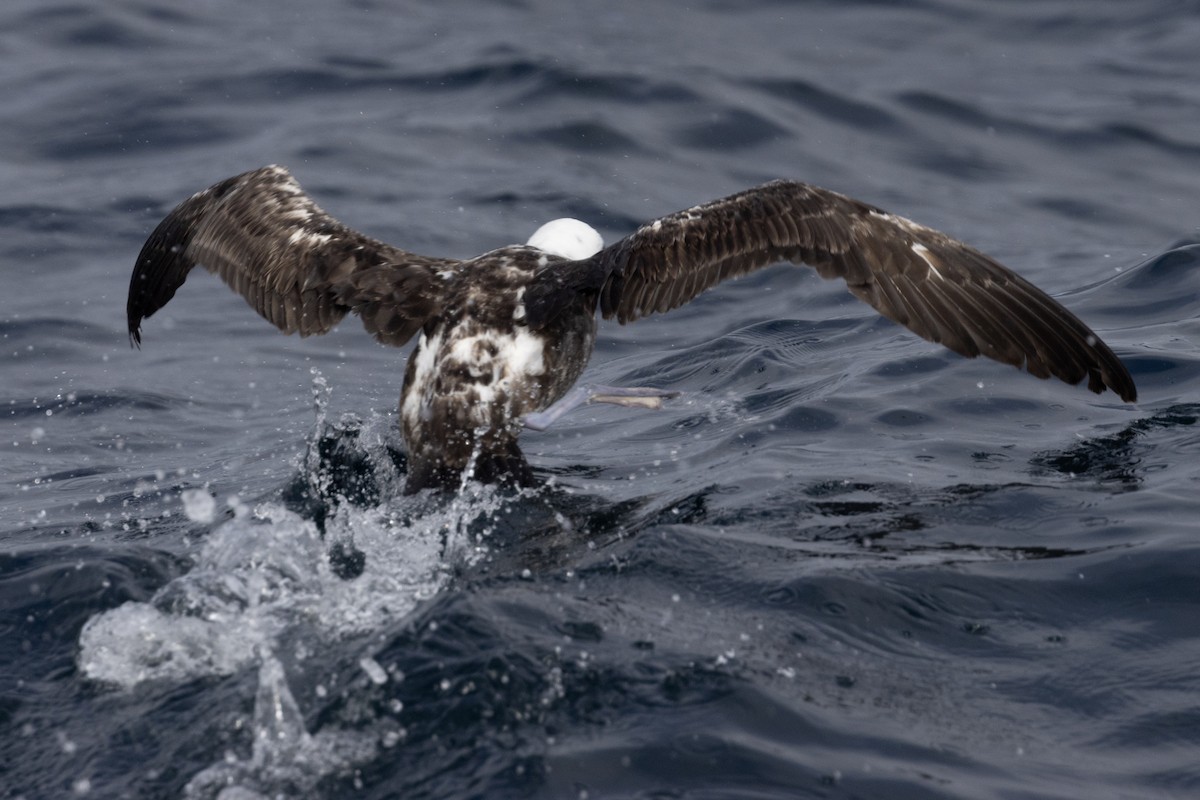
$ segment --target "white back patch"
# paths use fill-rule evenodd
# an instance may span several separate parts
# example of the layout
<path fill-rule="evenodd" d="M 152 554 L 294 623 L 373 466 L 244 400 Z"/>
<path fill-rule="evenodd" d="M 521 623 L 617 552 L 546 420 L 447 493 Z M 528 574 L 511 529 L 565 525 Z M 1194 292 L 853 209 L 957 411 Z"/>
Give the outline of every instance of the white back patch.
<path fill-rule="evenodd" d="M 603 239 L 595 229 L 583 222 L 572 218 L 561 218 L 546 223 L 537 229 L 526 244 L 548 253 L 572 260 L 580 260 L 596 254 L 603 246 Z"/>

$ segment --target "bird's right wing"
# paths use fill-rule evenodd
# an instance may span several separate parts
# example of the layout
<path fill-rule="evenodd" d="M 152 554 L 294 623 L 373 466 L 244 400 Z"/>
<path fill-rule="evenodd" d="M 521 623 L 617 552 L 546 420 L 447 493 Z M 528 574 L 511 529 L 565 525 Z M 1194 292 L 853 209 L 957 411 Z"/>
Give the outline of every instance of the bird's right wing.
<path fill-rule="evenodd" d="M 131 279 L 127 307 L 128 330 L 133 344 L 140 344 L 141 322 L 166 304 L 197 264 L 217 274 L 265 318 L 286 333 L 298 332 L 303 336 L 328 332 L 348 311 L 360 315 L 367 330 L 383 343 L 401 346 L 440 308 L 445 278 L 460 264 L 457 260 L 426 257 L 403 251 L 347 228 L 318 207 L 285 168 L 270 165 L 223 181 L 185 200 L 160 223 L 140 251 Z"/>

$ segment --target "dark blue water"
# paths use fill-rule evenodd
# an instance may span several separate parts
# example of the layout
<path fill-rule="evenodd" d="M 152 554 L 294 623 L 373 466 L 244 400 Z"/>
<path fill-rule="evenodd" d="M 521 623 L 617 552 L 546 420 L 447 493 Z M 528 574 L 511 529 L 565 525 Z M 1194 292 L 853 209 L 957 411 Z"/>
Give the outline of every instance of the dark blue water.
<path fill-rule="evenodd" d="M 9 0 L 0 10 L 0 225 L 3 458 L 0 462 L 0 798 L 277 798 L 1188 798 L 1200 795 L 1200 219 L 1200 11 L 1172 0 L 1000 2 L 486 3 Z M 588 407 L 522 444 L 549 489 L 519 496 L 473 486 L 455 500 L 402 496 L 395 409 L 406 353 L 377 346 L 354 321 L 310 341 L 283 337 L 215 279 L 200 273 L 146 327 L 143 351 L 127 347 L 124 293 L 140 242 L 176 202 L 219 179 L 266 163 L 286 163 L 323 207 L 350 225 L 418 252 L 462 257 L 523 239 L 544 220 L 569 214 L 592 222 L 612 241 L 644 220 L 780 176 L 838 189 L 958 236 L 1010 264 L 1083 316 L 1127 362 L 1141 390 L 1137 406 L 948 353 L 913 337 L 806 270 L 778 266 L 714 291 L 678 311 L 624 328 L 605 323 L 589 379 L 683 390 L 662 412 Z"/>

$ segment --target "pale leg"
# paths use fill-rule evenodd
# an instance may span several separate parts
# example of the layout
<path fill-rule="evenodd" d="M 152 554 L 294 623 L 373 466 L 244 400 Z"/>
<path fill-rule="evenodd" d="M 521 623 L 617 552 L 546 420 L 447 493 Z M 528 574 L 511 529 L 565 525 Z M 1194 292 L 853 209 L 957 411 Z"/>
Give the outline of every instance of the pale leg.
<path fill-rule="evenodd" d="M 617 387 L 586 384 L 575 387 L 555 403 L 542 411 L 526 415 L 523 420 L 524 427 L 534 430 L 544 430 L 564 415 L 580 406 L 593 403 L 606 403 L 628 407 L 638 407 L 650 409 L 661 408 L 663 398 L 677 397 L 681 392 L 641 387 Z"/>

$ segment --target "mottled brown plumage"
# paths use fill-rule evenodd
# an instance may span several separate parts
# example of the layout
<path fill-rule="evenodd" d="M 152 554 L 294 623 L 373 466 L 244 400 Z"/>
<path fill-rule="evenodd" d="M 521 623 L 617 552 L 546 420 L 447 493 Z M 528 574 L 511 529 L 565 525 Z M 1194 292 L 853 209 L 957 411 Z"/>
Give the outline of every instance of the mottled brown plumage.
<path fill-rule="evenodd" d="M 271 166 L 233 177 L 187 199 L 162 221 L 143 246 L 131 278 L 127 307 L 130 340 L 140 345 L 140 324 L 172 298 L 193 267 L 199 265 L 218 275 L 259 313 L 285 333 L 325 334 L 349 312 L 359 315 L 368 331 L 383 343 L 403 346 L 441 305 L 442 282 L 436 273 L 459 264 L 457 260 L 419 256 L 378 241 L 345 227 L 320 209 L 283 167 Z"/>
<path fill-rule="evenodd" d="M 1095 334 L 1055 300 L 986 255 L 939 232 L 833 192 L 796 182 L 777 181 L 656 220 L 603 250 L 597 234 L 584 226 L 583 244 L 505 247 L 466 261 L 419 256 L 382 243 L 344 227 L 316 206 L 284 168 L 271 166 L 228 179 L 182 202 L 154 231 L 140 253 L 131 280 L 127 310 L 130 341 L 139 345 L 141 322 L 168 302 L 196 264 L 218 274 L 262 315 L 286 333 L 323 334 L 351 311 L 379 341 L 400 346 L 420 332 L 401 390 L 401 426 L 410 457 L 407 491 L 455 484 L 466 471 L 479 480 L 532 480 L 516 442 L 523 418 L 557 402 L 578 379 L 593 349 L 596 308 L 623 323 L 678 307 L 720 282 L 781 261 L 812 265 L 824 278 L 843 278 L 851 292 L 884 315 L 925 338 L 968 357 L 983 356 L 1072 384 L 1085 380 L 1094 393 L 1109 388 L 1127 402 L 1136 400 L 1136 388 L 1125 366 Z"/>

